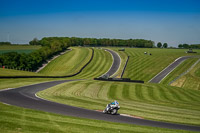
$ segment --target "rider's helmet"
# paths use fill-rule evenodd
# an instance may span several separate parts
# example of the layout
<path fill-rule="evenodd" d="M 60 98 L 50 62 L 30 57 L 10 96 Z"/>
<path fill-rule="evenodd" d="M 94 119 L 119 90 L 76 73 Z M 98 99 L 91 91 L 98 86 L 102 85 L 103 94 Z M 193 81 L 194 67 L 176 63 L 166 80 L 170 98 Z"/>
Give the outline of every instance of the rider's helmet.
<path fill-rule="evenodd" d="M 114 103 L 115 101 L 115 105 L 119 105 L 119 104 L 115 99 Z"/>

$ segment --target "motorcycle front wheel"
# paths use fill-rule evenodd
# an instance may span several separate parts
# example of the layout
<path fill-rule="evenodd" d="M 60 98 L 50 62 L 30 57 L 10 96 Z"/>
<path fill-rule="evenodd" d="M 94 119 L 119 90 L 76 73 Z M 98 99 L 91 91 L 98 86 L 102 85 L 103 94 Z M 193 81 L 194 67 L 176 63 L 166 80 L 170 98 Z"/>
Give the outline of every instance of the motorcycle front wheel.
<path fill-rule="evenodd" d="M 112 115 L 117 114 L 117 109 L 113 109 L 111 112 Z"/>

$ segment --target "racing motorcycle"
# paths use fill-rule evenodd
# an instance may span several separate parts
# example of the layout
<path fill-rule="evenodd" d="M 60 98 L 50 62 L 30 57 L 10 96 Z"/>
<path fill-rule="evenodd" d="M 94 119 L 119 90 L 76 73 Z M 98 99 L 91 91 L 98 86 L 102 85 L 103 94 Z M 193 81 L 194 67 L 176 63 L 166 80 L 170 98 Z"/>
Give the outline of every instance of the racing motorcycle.
<path fill-rule="evenodd" d="M 116 101 L 113 102 L 109 104 L 108 103 L 106 107 L 103 111 L 103 113 L 108 114 L 112 114 L 113 115 L 117 114 L 117 113 L 120 108 L 119 103 Z"/>

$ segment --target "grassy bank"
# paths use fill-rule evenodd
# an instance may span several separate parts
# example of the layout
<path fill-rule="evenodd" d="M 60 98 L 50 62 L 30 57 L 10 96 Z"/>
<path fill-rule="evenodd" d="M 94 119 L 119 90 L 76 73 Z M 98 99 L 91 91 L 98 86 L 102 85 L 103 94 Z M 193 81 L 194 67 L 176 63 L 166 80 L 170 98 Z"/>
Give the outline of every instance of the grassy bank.
<path fill-rule="evenodd" d="M 200 90 L 200 78 L 199 74 L 200 68 L 200 61 L 193 69 L 186 74 L 181 77 L 170 85 L 175 86 L 183 88 L 188 89 Z"/>
<path fill-rule="evenodd" d="M 131 133 L 135 132 L 140 133 L 144 132 L 153 133 L 167 133 L 171 132 L 176 133 L 189 133 L 188 131 L 176 130 L 157 128 L 142 126 L 131 125 L 127 124 L 123 124 L 108 122 L 96 120 L 92 120 L 80 118 L 65 116 L 49 113 L 38 111 L 11 106 L 0 103 L 0 128 L 2 133 L 28 133 L 36 133 L 40 132 L 51 133 L 59 132 L 64 133 L 69 132 L 67 133 L 76 132 L 86 133 L 91 132 L 124 132 Z"/>
<path fill-rule="evenodd" d="M 176 59 L 181 56 L 195 55 L 199 54 L 200 51 L 198 50 L 197 49 L 198 53 L 196 54 L 189 54 L 185 53 L 186 49 L 160 49 L 154 48 L 150 49 L 142 48 L 126 48 L 125 51 L 130 58 L 128 63 L 127 68 L 125 72 L 123 77 L 126 78 L 130 78 L 134 80 L 141 80 L 148 81 L 165 68 Z M 148 52 L 148 54 L 144 54 L 144 52 Z M 150 52 L 153 55 L 149 55 Z"/>
<path fill-rule="evenodd" d="M 200 125 L 200 92 L 198 91 L 160 85 L 127 83 L 110 82 L 96 81 L 90 81 L 77 81 L 73 82 L 65 83 L 43 91 L 39 92 L 39 96 L 54 101 L 75 106 L 96 110 L 103 110 L 108 103 L 114 100 L 118 100 L 121 106 L 120 113 L 128 114 L 155 120 L 172 122 L 189 124 Z"/>
<path fill-rule="evenodd" d="M 183 62 L 176 68 L 166 77 L 161 81 L 162 84 L 166 84 L 167 85 L 175 79 L 179 77 L 182 73 L 186 72 L 198 59 L 199 58 L 190 58 L 192 59 L 187 59 L 187 60 Z"/>
<path fill-rule="evenodd" d="M 47 66 L 42 69 L 39 73 L 45 75 L 55 76 L 59 76 L 64 75 L 62 76 L 69 75 L 70 75 L 78 72 L 90 59 L 92 55 L 92 50 L 88 48 L 80 47 L 73 47 L 71 51 L 66 52 L 64 55 L 60 56 L 54 60 L 50 62 Z"/>

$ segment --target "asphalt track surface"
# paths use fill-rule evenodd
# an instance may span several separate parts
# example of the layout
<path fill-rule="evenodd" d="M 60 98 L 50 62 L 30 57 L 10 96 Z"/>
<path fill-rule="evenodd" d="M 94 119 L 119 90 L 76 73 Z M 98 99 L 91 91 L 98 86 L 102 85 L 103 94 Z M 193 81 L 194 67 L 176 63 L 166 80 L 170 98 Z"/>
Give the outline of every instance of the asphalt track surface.
<path fill-rule="evenodd" d="M 38 92 L 54 86 L 62 83 L 69 82 L 78 81 L 76 80 L 61 80 L 59 81 L 54 81 L 42 83 L 31 85 L 26 86 L 13 89 L 1 90 L 0 93 L 0 101 L 4 103 L 21 107 L 38 110 L 48 112 L 64 115 L 77 117 L 93 119 L 114 122 L 131 124 L 148 126 L 166 128 L 173 129 L 177 129 L 193 131 L 200 131 L 200 127 L 197 126 L 187 125 L 178 124 L 163 122 L 148 120 L 137 118 L 119 115 L 110 115 L 95 111 L 71 106 L 58 103 L 42 99 L 36 96 L 37 91 Z"/>
<path fill-rule="evenodd" d="M 189 58 L 195 57 L 197 56 L 183 56 L 185 57 L 181 57 L 177 59 L 171 64 L 162 71 L 149 81 L 151 83 L 159 83 L 170 73 L 179 65 L 184 61 Z"/>
<path fill-rule="evenodd" d="M 100 120 L 115 122 L 122 123 L 132 124 L 148 126 L 166 128 L 174 129 L 178 129 L 194 131 L 200 131 L 200 127 L 194 126 L 177 124 L 162 122 L 148 120 L 118 115 L 110 115 L 95 111 L 66 105 L 49 101 L 41 99 L 35 95 L 38 92 L 43 90 L 54 86 L 65 82 L 71 82 L 74 80 L 63 80 L 61 81 L 56 81 L 48 82 L 37 84 L 21 87 L 15 89 L 5 90 L 0 91 L 0 101 L 7 104 L 33 109 L 48 112 L 64 115 L 77 117 L 93 119 Z"/>
<path fill-rule="evenodd" d="M 121 60 L 118 54 L 115 52 L 111 50 L 107 49 L 104 49 L 109 52 L 110 52 L 113 58 L 113 63 L 111 67 L 108 72 L 107 72 L 103 75 L 107 75 L 111 76 L 115 74 L 118 70 L 120 66 Z"/>

